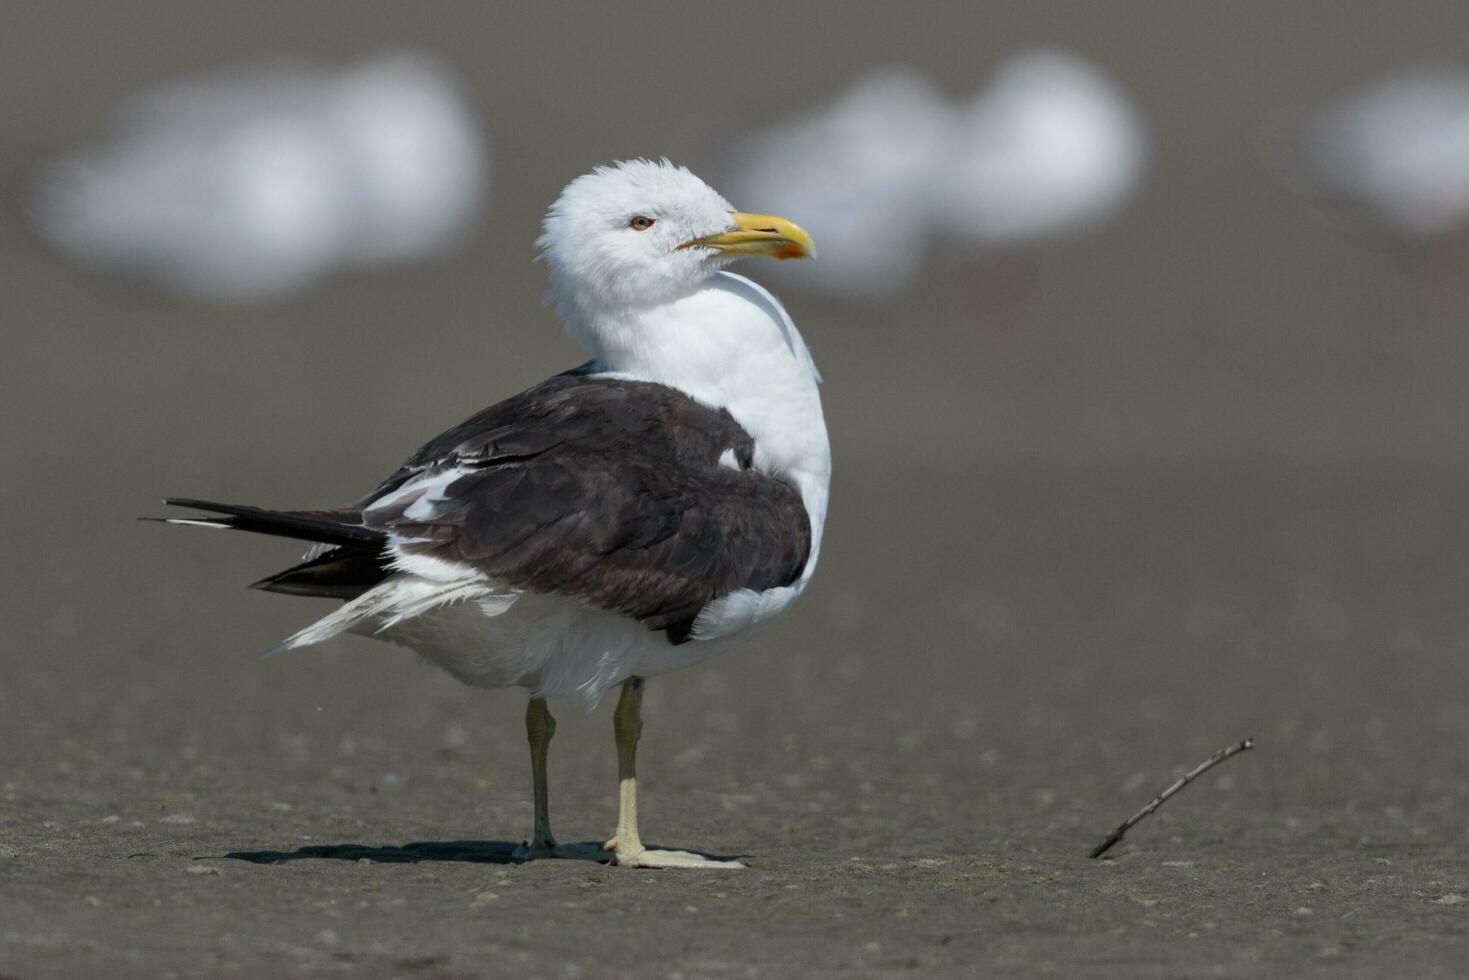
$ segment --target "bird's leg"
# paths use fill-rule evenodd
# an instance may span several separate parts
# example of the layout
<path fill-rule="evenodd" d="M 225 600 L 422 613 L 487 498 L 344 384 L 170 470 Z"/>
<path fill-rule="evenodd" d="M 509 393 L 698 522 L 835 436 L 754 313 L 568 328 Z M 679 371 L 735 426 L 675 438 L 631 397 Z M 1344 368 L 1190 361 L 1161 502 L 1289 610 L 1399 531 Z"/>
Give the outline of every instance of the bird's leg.
<path fill-rule="evenodd" d="M 528 703 L 525 720 L 528 741 L 530 746 L 533 781 L 533 796 L 534 818 L 531 851 L 548 851 L 557 846 L 549 824 L 548 781 L 548 748 L 555 731 L 556 723 L 547 706 L 545 699 L 532 697 Z"/>
<path fill-rule="evenodd" d="M 544 698 L 531 697 L 528 704 L 525 718 L 527 735 L 531 751 L 534 817 L 532 841 L 515 850 L 515 858 L 522 860 L 540 857 L 555 857 L 605 860 L 605 855 L 594 845 L 558 845 L 550 828 L 548 798 L 548 748 L 557 726 Z"/>
<path fill-rule="evenodd" d="M 636 787 L 636 749 L 642 730 L 641 707 L 644 680 L 635 676 L 624 683 L 613 717 L 614 735 L 617 751 L 619 775 L 619 815 L 616 836 L 605 845 L 606 849 L 626 854 L 644 851 L 638 830 Z"/>
<path fill-rule="evenodd" d="M 743 868 L 746 864 L 737 860 L 721 860 L 686 851 L 647 849 L 641 841 L 638 828 L 636 762 L 636 750 L 642 731 L 641 704 L 645 680 L 639 677 L 632 677 L 624 683 L 613 718 L 619 770 L 619 816 L 616 836 L 603 847 L 615 853 L 613 863 L 622 866 L 653 868 L 688 867 L 697 868 Z"/>

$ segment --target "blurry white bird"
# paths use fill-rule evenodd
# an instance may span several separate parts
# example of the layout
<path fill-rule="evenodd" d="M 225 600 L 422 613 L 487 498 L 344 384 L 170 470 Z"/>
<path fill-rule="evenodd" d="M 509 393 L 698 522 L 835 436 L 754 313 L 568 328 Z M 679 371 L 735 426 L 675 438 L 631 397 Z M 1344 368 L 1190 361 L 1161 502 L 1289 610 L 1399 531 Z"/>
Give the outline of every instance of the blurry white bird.
<path fill-rule="evenodd" d="M 853 299 L 893 294 L 906 286 L 920 265 L 928 233 L 927 184 L 955 126 L 954 110 L 934 87 L 916 73 L 890 69 L 867 76 L 831 104 L 751 137 L 738 150 L 730 177 L 731 192 L 739 198 L 761 200 L 780 213 L 799 213 L 812 234 L 822 241 L 822 260 L 816 269 L 802 270 L 799 284 Z"/>
<path fill-rule="evenodd" d="M 420 55 L 383 55 L 342 74 L 291 65 L 160 86 L 127 99 L 114 114 L 108 143 L 45 166 L 24 205 L 31 224 L 43 239 L 78 261 L 118 272 L 176 292 L 214 300 L 258 299 L 285 294 L 341 266 L 412 261 L 452 244 L 473 216 L 487 188 L 487 156 L 482 136 L 452 77 L 437 63 Z"/>
<path fill-rule="evenodd" d="M 1305 192 L 1327 201 L 1347 204 L 1359 209 L 1395 233 L 1410 238 L 1432 238 L 1463 230 L 1469 222 L 1469 70 L 1447 67 L 1418 69 L 1380 82 L 1327 108 L 1307 124 L 1291 161 L 1291 175 Z"/>
<path fill-rule="evenodd" d="M 965 109 L 956 107 L 923 78 L 907 71 L 889 70 L 867 76 L 831 105 L 747 138 L 729 180 L 739 194 L 774 202 L 783 211 L 800 213 L 823 244 L 822 268 L 797 282 L 846 298 L 886 297 L 904 291 L 921 265 L 927 245 L 934 240 L 993 248 L 1016 246 L 1088 228 L 1114 215 L 1140 186 L 1148 155 L 1146 126 L 1138 110 L 1120 88 L 1097 68 L 1066 52 L 1040 49 L 1023 53 L 1004 64 Z"/>
<path fill-rule="evenodd" d="M 1098 68 L 1064 51 L 1040 49 L 1022 53 L 1002 65 L 966 110 L 929 179 L 931 210 L 935 231 L 954 240 L 989 247 L 1015 246 L 1084 230 L 1111 218 L 1133 195 L 1141 184 L 1149 152 L 1145 120 L 1124 91 Z"/>
<path fill-rule="evenodd" d="M 817 565 L 827 507 L 830 454 L 814 363 L 791 318 L 768 291 L 722 268 L 743 255 L 801 259 L 814 253 L 810 235 L 784 218 L 735 212 L 726 200 L 684 168 L 641 160 L 595 170 L 569 184 L 548 213 L 541 242 L 558 314 L 593 360 L 496 404 L 432 440 L 364 498 L 344 509 L 284 512 L 190 500 L 169 501 L 213 513 L 171 522 L 295 537 L 317 543 L 305 561 L 256 584 L 267 591 L 347 600 L 343 605 L 278 645 L 291 650 L 352 632 L 406 645 L 472 686 L 526 688 L 535 804 L 534 837 L 521 856 L 586 857 L 641 867 L 738 867 L 740 862 L 645 847 L 638 834 L 635 768 L 644 677 L 695 665 L 775 621 L 800 596 Z M 547 798 L 547 749 L 555 727 L 547 702 L 568 701 L 590 709 L 617 684 L 623 688 L 614 718 L 622 800 L 616 836 L 603 847 L 561 847 L 550 831 Z"/>

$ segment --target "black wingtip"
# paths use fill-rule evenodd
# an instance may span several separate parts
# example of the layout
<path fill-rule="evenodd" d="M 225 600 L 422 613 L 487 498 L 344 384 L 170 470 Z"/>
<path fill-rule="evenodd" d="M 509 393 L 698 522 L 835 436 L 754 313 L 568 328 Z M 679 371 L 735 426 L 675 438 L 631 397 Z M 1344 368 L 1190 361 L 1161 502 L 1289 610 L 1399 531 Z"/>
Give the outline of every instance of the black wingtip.
<path fill-rule="evenodd" d="M 209 512 L 209 516 L 167 519 L 182 522 L 209 523 L 213 526 L 336 545 L 379 548 L 385 544 L 387 536 L 384 532 L 338 518 L 331 512 L 309 512 L 272 511 L 245 505 L 229 504 L 191 498 L 167 498 L 163 501 L 168 505 Z"/>
<path fill-rule="evenodd" d="M 235 509 L 241 509 L 234 505 L 226 505 L 195 498 L 182 498 L 166 497 L 162 499 L 165 505 L 210 511 L 216 511 L 227 513 Z"/>
<path fill-rule="evenodd" d="M 160 499 L 161 503 L 166 506 L 175 506 L 194 507 L 194 509 L 208 509 L 195 507 L 196 502 L 185 498 L 177 498 L 165 497 Z M 164 523 L 170 523 L 175 518 L 148 516 L 142 516 L 135 518 L 140 521 Z"/>

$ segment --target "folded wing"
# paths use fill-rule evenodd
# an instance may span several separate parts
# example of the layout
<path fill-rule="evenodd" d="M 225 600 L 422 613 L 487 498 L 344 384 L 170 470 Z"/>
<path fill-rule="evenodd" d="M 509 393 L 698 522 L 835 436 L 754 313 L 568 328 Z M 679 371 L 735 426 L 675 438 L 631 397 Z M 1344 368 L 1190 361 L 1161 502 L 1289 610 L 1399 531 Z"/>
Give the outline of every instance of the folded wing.
<path fill-rule="evenodd" d="M 695 617 L 709 602 L 742 588 L 758 591 L 794 583 L 805 566 L 812 542 L 809 519 L 797 490 L 786 482 L 752 468 L 752 439 L 725 410 L 702 405 L 674 388 L 574 371 L 561 375 L 482 412 L 430 442 L 361 503 L 363 527 L 388 534 L 389 547 L 399 558 L 424 557 L 467 568 L 516 588 L 561 595 L 633 617 L 677 643 L 687 640 Z"/>

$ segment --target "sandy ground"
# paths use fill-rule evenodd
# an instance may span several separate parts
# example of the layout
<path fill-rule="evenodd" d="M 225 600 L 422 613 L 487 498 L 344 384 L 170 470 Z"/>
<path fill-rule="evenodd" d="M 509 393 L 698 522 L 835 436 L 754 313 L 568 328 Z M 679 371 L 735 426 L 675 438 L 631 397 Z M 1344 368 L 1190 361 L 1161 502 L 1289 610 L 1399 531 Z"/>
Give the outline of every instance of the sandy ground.
<path fill-rule="evenodd" d="M 1449 3 L 990 3 L 690 4 L 653 8 L 488 4 L 107 3 L 11 1 L 0 34 L 0 180 L 8 195 L 39 160 L 91 138 L 117 94 L 143 83 L 279 53 L 339 61 L 401 44 L 436 51 L 463 74 L 496 142 L 494 203 L 467 251 L 416 271 L 343 277 L 300 299 L 242 309 L 176 304 L 71 268 L 28 242 L 8 209 L 0 217 L 0 459 L 4 459 L 0 585 L 0 979 L 190 977 L 613 978 L 979 976 L 1136 977 L 1459 977 L 1469 963 L 1469 401 L 1469 287 L 1461 269 L 1338 232 L 1287 197 L 1262 159 L 1270 124 L 1396 66 L 1461 57 L 1467 8 Z M 1086 239 L 999 260 L 936 254 L 915 296 L 856 308 L 786 296 L 822 366 L 837 466 L 823 565 L 787 622 L 741 653 L 649 684 L 642 765 L 644 835 L 656 843 L 750 856 L 748 871 L 707 876 L 506 860 L 531 823 L 522 694 L 469 690 L 393 648 L 358 639 L 261 663 L 255 656 L 324 607 L 239 588 L 294 557 L 288 544 L 135 523 L 164 493 L 296 507 L 352 500 L 433 432 L 578 359 L 539 304 L 544 272 L 529 260 L 540 211 L 567 178 L 609 157 L 666 152 L 715 173 L 731 132 L 790 114 L 878 64 L 915 64 L 961 95 L 1008 52 L 1044 41 L 1097 57 L 1137 93 L 1159 137 L 1148 191 L 1115 225 Z M 563 710 L 552 756 L 552 817 L 563 839 L 604 839 L 616 820 L 610 704 L 590 718 Z M 1098 862 L 1086 851 L 1178 772 L 1247 734 L 1258 746 L 1193 785 Z"/>
<path fill-rule="evenodd" d="M 930 515 L 904 518 L 893 473 L 849 473 L 820 587 L 785 627 L 745 653 L 649 685 L 645 754 L 645 835 L 661 843 L 750 856 L 750 870 L 719 874 L 629 871 L 571 862 L 506 863 L 530 822 L 519 694 L 472 692 L 396 650 L 363 641 L 261 663 L 252 657 L 310 604 L 231 589 L 260 565 L 220 536 L 147 526 L 118 529 L 112 543 L 147 565 L 109 568 L 92 596 L 64 598 L 65 571 L 46 578 L 23 673 L 8 673 L 0 730 L 7 746 L 0 817 L 0 975 L 21 978 L 104 976 L 698 977 L 963 975 L 1148 976 L 1460 976 L 1469 957 L 1469 859 L 1464 581 L 1469 540 L 1462 481 L 1420 474 L 1022 470 L 928 472 Z M 564 839 L 605 837 L 615 820 L 609 709 L 589 718 L 564 713 L 553 751 L 553 817 Z M 1187 789 L 1100 862 L 1085 851 L 1179 770 L 1246 733 L 1259 745 Z M 932 516 L 970 513 L 972 538 L 948 537 Z"/>

